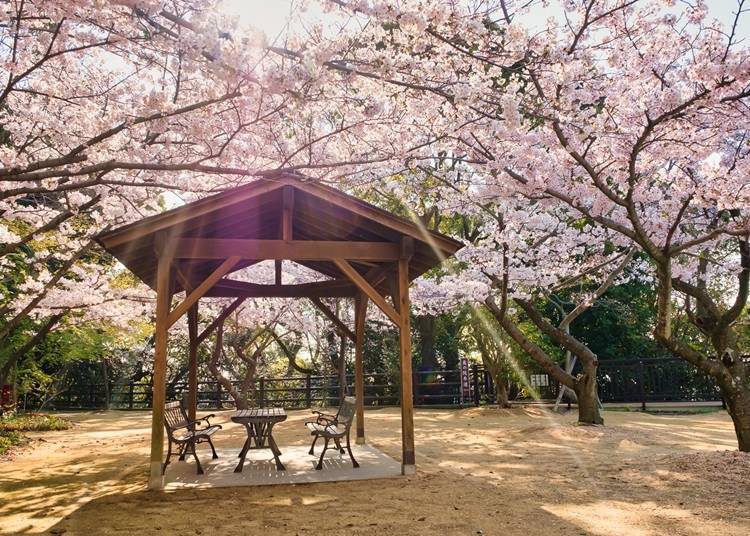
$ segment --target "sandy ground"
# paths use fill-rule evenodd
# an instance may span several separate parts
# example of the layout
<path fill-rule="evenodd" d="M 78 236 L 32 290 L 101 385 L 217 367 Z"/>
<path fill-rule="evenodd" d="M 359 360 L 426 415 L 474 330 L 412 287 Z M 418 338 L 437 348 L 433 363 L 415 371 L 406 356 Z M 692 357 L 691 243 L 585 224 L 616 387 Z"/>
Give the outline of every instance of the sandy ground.
<path fill-rule="evenodd" d="M 750 455 L 738 454 L 730 420 L 724 412 L 683 417 L 606 411 L 607 427 L 575 427 L 573 414 L 555 415 L 537 407 L 511 409 L 421 410 L 416 413 L 418 475 L 390 480 L 157 492 L 145 491 L 150 417 L 145 411 L 72 414 L 76 426 L 70 431 L 35 434 L 34 446 L 0 465 L 0 534 L 141 534 L 268 535 L 364 534 L 511 535 L 750 535 Z M 400 421 L 398 408 L 366 411 L 368 442 L 396 458 L 400 458 Z M 299 410 L 274 430 L 279 445 L 307 443 L 302 423 L 309 413 Z M 218 446 L 240 448 L 244 431 L 230 422 L 218 437 Z M 231 412 L 221 412 L 216 421 L 226 423 Z"/>

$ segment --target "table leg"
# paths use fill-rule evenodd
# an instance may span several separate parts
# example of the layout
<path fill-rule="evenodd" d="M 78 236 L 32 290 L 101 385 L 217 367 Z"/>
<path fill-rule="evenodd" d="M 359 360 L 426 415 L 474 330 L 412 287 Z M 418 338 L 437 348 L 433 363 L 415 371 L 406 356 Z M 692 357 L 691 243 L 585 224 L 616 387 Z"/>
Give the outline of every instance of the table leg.
<path fill-rule="evenodd" d="M 276 464 L 277 470 L 285 471 L 285 467 L 281 461 L 279 457 L 282 454 L 272 436 L 272 424 L 270 424 L 268 428 L 268 438 L 269 446 L 274 456 Z"/>
<path fill-rule="evenodd" d="M 251 445 L 251 433 L 250 428 L 246 426 L 248 436 L 239 455 L 240 460 L 237 466 L 234 471 L 236 473 L 242 472 L 243 467 L 245 460 L 247 452 Z"/>

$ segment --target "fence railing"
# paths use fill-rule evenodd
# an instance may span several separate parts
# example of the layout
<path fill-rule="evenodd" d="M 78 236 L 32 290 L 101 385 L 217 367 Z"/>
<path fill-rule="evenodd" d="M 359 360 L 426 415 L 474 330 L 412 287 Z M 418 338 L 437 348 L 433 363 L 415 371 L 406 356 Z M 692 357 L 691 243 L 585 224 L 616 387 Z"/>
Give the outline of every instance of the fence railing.
<path fill-rule="evenodd" d="M 262 377 L 257 379 L 253 388 L 247 393 L 253 405 L 264 407 L 276 405 L 291 408 L 338 405 L 342 392 L 337 375 L 304 375 L 306 376 Z M 434 405 L 457 406 L 479 404 L 480 390 L 468 396 L 462 396 L 458 371 L 442 370 L 440 371 L 414 371 L 412 381 L 415 405 Z M 73 386 L 49 403 L 48 407 L 59 409 L 90 409 L 107 407 L 104 384 L 90 384 L 81 386 Z M 151 407 L 152 388 L 149 382 L 114 383 L 109 390 L 109 407 L 113 409 L 146 409 Z M 384 373 L 364 374 L 364 401 L 367 406 L 391 406 L 400 404 L 400 384 L 389 375 Z M 207 409 L 215 409 L 233 407 L 234 401 L 227 390 L 217 381 L 200 381 L 198 385 L 198 406 Z M 179 399 L 187 396 L 188 386 L 186 381 L 167 385 L 167 399 Z M 354 376 L 348 373 L 343 394 L 354 394 Z M 481 367 L 474 366 L 471 375 L 478 377 L 485 373 Z M 233 387 L 239 390 L 241 382 L 232 382 Z M 481 385 L 488 385 L 483 377 Z M 33 401 L 29 400 L 31 408 Z"/>
<path fill-rule="evenodd" d="M 676 358 L 602 360 L 598 373 L 599 395 L 602 402 L 640 402 L 644 408 L 647 402 L 666 401 L 721 401 L 720 393 L 712 378 L 697 373 L 688 363 Z M 480 365 L 469 366 L 469 389 L 461 386 L 461 374 L 459 370 L 414 371 L 412 378 L 414 405 L 419 406 L 440 406 L 461 407 L 495 402 L 495 386 L 490 374 Z M 262 377 L 257 379 L 254 387 L 249 393 L 253 405 L 264 407 L 276 405 L 288 408 L 303 408 L 338 405 L 342 392 L 337 375 L 306 375 L 282 377 Z M 115 409 L 146 409 L 151 407 L 152 392 L 150 383 L 140 382 L 110 384 L 108 405 L 103 384 L 74 385 L 49 403 L 48 407 L 59 409 L 91 409 L 109 407 Z M 364 375 L 365 401 L 366 406 L 391 406 L 400 404 L 400 387 L 397 376 L 382 373 L 372 373 Z M 218 381 L 203 381 L 198 383 L 198 406 L 205 409 L 231 408 L 235 405 L 232 398 Z M 553 378 L 531 372 L 532 383 L 537 382 L 536 391 L 542 399 L 551 400 L 557 396 L 560 386 Z M 185 381 L 167 385 L 167 399 L 179 399 L 186 396 L 188 387 Z M 343 390 L 345 394 L 354 394 L 354 376 L 349 374 Z M 28 399 L 28 407 L 34 407 L 34 400 Z M 233 386 L 239 387 L 240 382 L 233 382 Z"/>

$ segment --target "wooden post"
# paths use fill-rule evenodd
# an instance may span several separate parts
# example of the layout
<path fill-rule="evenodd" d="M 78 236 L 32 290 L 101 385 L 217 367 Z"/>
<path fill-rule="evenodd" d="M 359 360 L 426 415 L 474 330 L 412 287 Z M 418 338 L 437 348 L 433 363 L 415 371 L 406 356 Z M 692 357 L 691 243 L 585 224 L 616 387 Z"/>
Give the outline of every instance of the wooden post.
<path fill-rule="evenodd" d="M 265 378 L 261 377 L 259 381 L 260 386 L 259 391 L 259 402 L 260 408 L 264 408 L 265 406 Z"/>
<path fill-rule="evenodd" d="M 306 407 L 310 409 L 312 405 L 312 401 L 311 378 L 311 373 L 307 373 L 305 379 L 306 401 Z"/>
<path fill-rule="evenodd" d="M 190 419 L 195 420 L 197 409 L 197 376 L 198 324 L 198 300 L 188 310 L 188 333 L 189 337 L 188 374 L 188 414 Z M 190 293 L 187 289 L 185 293 Z"/>
<path fill-rule="evenodd" d="M 110 401 L 109 378 L 107 363 L 106 358 L 102 358 L 102 367 L 104 387 L 104 409 L 109 411 L 110 407 Z"/>
<path fill-rule="evenodd" d="M 367 308 L 367 296 L 360 292 L 355 299 L 355 387 L 356 409 L 356 444 L 365 444 L 364 407 L 364 386 L 363 349 L 365 333 L 365 327 Z"/>
<path fill-rule="evenodd" d="M 639 389 L 639 396 L 641 403 L 641 411 L 646 411 L 646 404 L 645 381 L 644 365 L 643 360 L 639 359 L 637 369 L 637 377 Z"/>
<path fill-rule="evenodd" d="M 400 356 L 401 382 L 402 451 L 402 474 L 407 475 L 416 473 L 415 456 L 413 410 L 412 368 L 410 325 L 409 276 L 408 272 L 409 266 L 409 261 L 413 251 L 413 243 L 411 239 L 403 238 L 401 246 L 401 257 L 397 263 L 398 267 L 397 277 L 398 285 L 398 311 L 400 319 L 399 328 Z"/>
<path fill-rule="evenodd" d="M 161 248 L 158 252 L 158 263 L 156 279 L 156 287 L 157 293 L 156 308 L 155 345 L 152 394 L 152 422 L 149 489 L 162 489 L 164 484 L 162 472 L 162 463 L 164 440 L 164 410 L 166 394 L 167 345 L 168 339 L 168 318 L 170 310 L 171 294 L 171 256 Z"/>

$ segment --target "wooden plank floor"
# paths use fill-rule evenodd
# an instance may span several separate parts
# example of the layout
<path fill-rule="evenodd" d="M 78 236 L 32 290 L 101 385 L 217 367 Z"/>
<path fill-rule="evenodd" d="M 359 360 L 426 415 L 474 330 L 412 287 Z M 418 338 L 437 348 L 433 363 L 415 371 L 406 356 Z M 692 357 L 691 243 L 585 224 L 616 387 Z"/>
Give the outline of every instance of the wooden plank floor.
<path fill-rule="evenodd" d="M 316 445 L 316 457 L 308 454 L 309 446 L 280 446 L 282 453 L 281 459 L 286 467 L 286 471 L 277 471 L 271 452 L 267 450 L 252 450 L 248 453 L 242 473 L 233 473 L 238 461 L 237 455 L 239 450 L 217 449 L 218 459 L 212 460 L 209 448 L 199 447 L 198 452 L 204 471 L 204 475 L 197 475 L 194 461 L 189 457 L 185 462 L 173 461 L 167 468 L 165 479 L 165 489 L 170 490 L 240 486 L 255 486 L 285 484 L 295 484 L 392 478 L 401 477 L 401 464 L 373 447 L 366 445 L 351 446 L 354 454 L 361 467 L 354 469 L 347 454 L 341 454 L 334 449 L 328 449 L 323 464 L 323 469 L 318 471 L 315 467 L 321 449 Z"/>

